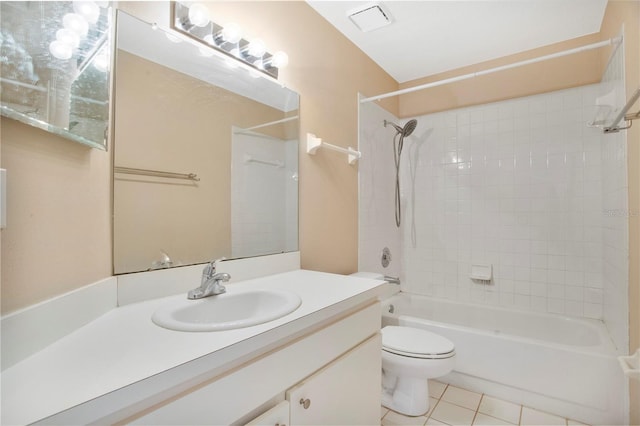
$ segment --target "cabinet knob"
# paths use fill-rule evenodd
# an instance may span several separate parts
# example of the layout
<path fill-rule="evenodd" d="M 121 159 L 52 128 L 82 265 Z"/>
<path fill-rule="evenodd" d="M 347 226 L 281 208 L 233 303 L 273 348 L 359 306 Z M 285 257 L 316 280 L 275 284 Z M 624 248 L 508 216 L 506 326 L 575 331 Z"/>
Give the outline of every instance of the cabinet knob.
<path fill-rule="evenodd" d="M 311 403 L 310 399 L 305 399 L 301 398 L 299 402 L 303 407 L 304 409 L 308 409 L 309 408 Z"/>

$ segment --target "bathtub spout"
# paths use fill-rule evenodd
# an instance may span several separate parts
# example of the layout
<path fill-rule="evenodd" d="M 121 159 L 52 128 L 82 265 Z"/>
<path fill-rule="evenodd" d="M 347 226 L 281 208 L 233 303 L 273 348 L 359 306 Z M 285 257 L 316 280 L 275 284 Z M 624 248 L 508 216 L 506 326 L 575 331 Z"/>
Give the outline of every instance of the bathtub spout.
<path fill-rule="evenodd" d="M 391 284 L 396 284 L 401 285 L 399 277 L 394 277 L 384 275 L 384 280 Z"/>

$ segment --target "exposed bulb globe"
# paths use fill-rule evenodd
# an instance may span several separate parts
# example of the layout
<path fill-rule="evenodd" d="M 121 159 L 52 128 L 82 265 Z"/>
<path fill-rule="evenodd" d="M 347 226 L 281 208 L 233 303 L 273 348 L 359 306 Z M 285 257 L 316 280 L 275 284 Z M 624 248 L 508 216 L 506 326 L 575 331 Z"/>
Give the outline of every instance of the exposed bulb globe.
<path fill-rule="evenodd" d="M 194 3 L 189 7 L 188 16 L 190 22 L 194 25 L 200 27 L 204 27 L 208 25 L 210 21 L 210 16 L 208 8 L 204 5 L 200 3 Z"/>
<path fill-rule="evenodd" d="M 281 68 L 283 68 L 287 66 L 289 62 L 289 58 L 287 54 L 283 51 L 279 51 L 274 53 L 272 58 L 271 63 L 274 67 Z"/>
<path fill-rule="evenodd" d="M 249 43 L 248 50 L 249 55 L 255 57 L 262 57 L 265 53 L 267 49 L 265 44 L 261 39 L 257 38 L 255 39 L 254 39 Z"/>
<path fill-rule="evenodd" d="M 234 23 L 229 23 L 222 29 L 221 34 L 225 42 L 232 43 L 237 43 L 241 40 L 242 36 L 242 32 L 241 28 L 238 24 Z"/>

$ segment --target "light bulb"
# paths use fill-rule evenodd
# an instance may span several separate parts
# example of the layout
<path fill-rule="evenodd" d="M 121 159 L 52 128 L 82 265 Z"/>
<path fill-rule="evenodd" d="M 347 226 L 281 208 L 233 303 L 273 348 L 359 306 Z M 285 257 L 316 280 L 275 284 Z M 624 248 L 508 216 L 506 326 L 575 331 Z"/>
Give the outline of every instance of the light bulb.
<path fill-rule="evenodd" d="M 95 2 L 91 1 L 73 1 L 73 8 L 76 13 L 84 17 L 89 23 L 94 24 L 96 23 L 100 15 L 100 8 Z"/>
<path fill-rule="evenodd" d="M 68 29 L 64 28 L 60 29 L 56 32 L 56 40 L 68 45 L 73 49 L 78 48 L 80 41 L 79 37 L 77 33 Z"/>
<path fill-rule="evenodd" d="M 50 43 L 49 48 L 50 53 L 56 58 L 64 60 L 71 59 L 73 52 L 73 48 L 69 45 L 65 43 L 58 40 L 55 40 Z"/>
<path fill-rule="evenodd" d="M 248 46 L 248 52 L 250 56 L 257 57 L 262 57 L 266 51 L 267 50 L 265 44 L 261 39 L 257 38 L 251 41 Z"/>
<path fill-rule="evenodd" d="M 274 53 L 272 58 L 271 61 L 272 66 L 279 68 L 283 68 L 287 66 L 289 62 L 289 58 L 287 54 L 283 51 L 279 51 Z"/>
<path fill-rule="evenodd" d="M 229 23 L 222 29 L 221 34 L 224 41 L 231 43 L 237 43 L 241 40 L 242 36 L 242 32 L 241 28 L 238 24 L 234 23 Z"/>
<path fill-rule="evenodd" d="M 188 16 L 190 22 L 194 25 L 200 27 L 204 27 L 208 25 L 210 21 L 210 17 L 208 8 L 204 5 L 200 3 L 194 3 L 189 7 Z"/>
<path fill-rule="evenodd" d="M 88 30 L 88 24 L 85 18 L 79 14 L 73 13 L 68 13 L 63 16 L 63 24 L 64 28 L 68 29 L 75 32 L 81 39 L 87 36 Z"/>

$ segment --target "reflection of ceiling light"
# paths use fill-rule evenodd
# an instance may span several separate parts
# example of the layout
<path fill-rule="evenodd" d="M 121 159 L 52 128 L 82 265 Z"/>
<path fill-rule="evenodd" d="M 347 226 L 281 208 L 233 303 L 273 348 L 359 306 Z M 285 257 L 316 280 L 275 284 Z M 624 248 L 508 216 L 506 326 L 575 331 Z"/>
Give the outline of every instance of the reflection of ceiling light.
<path fill-rule="evenodd" d="M 56 40 L 68 45 L 73 49 L 78 48 L 80 41 L 79 37 L 77 33 L 68 29 L 64 28 L 60 29 L 56 32 Z"/>
<path fill-rule="evenodd" d="M 63 24 L 64 28 L 74 31 L 78 36 L 82 38 L 86 37 L 88 30 L 88 24 L 84 17 L 78 14 L 74 13 L 68 13 L 63 16 Z"/>
<path fill-rule="evenodd" d="M 208 25 L 210 21 L 210 17 L 208 8 L 204 5 L 200 3 L 193 3 L 189 8 L 188 16 L 190 23 L 198 27 L 204 27 Z"/>
<path fill-rule="evenodd" d="M 84 17 L 89 23 L 94 24 L 96 23 L 100 15 L 100 8 L 95 2 L 91 1 L 73 1 L 73 8 L 76 13 Z"/>
<path fill-rule="evenodd" d="M 54 40 L 54 41 L 50 43 L 49 48 L 50 53 L 56 58 L 64 60 L 70 59 L 73 53 L 73 49 L 70 45 L 65 43 L 58 40 Z"/>
<path fill-rule="evenodd" d="M 100 54 L 95 57 L 93 64 L 95 68 L 102 72 L 105 72 L 109 70 L 110 63 L 109 58 L 108 50 L 107 49 L 103 49 L 103 50 Z"/>
<path fill-rule="evenodd" d="M 207 44 L 212 45 L 212 46 L 216 44 L 213 36 L 214 35 L 208 34 L 203 39 Z"/>

